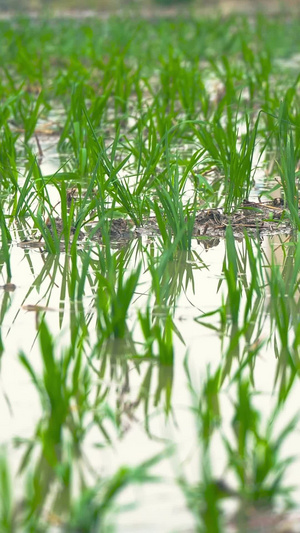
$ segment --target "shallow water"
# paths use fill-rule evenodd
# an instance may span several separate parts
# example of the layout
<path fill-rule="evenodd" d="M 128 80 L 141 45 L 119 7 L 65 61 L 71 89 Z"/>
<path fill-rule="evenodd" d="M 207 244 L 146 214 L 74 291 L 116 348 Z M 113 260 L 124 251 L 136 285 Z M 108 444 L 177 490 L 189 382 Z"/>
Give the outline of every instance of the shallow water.
<path fill-rule="evenodd" d="M 188 267 L 193 266 L 193 282 L 185 286 L 185 274 L 175 312 L 175 324 L 185 341 L 185 345 L 174 335 L 174 367 L 167 370 L 173 374 L 172 397 L 172 410 L 167 418 L 164 412 L 164 393 L 156 406 L 155 397 L 159 369 L 154 367 L 152 385 L 150 389 L 148 410 L 146 418 L 143 403 L 135 405 L 144 376 L 149 364 L 144 361 L 136 370 L 134 360 L 127 362 L 125 370 L 120 358 L 111 381 L 112 366 L 100 380 L 102 385 L 109 385 L 110 392 L 105 401 L 113 410 L 120 409 L 122 439 L 112 426 L 110 433 L 112 444 L 100 452 L 92 445 L 100 439 L 96 427 L 87 438 L 82 451 L 96 472 L 106 476 L 112 475 L 121 464 L 135 465 L 160 452 L 168 442 L 176 443 L 176 454 L 159 462 L 153 471 L 163 478 L 162 484 L 130 487 L 124 491 L 119 501 L 119 505 L 136 504 L 134 508 L 117 514 L 117 531 L 155 531 L 163 533 L 168 531 L 194 531 L 194 521 L 186 507 L 176 479 L 183 471 L 191 483 L 200 479 L 200 459 L 195 417 L 191 411 L 191 395 L 183 363 L 186 356 L 195 389 L 199 390 L 209 367 L 212 375 L 220 363 L 221 341 L 215 333 L 194 322 L 199 314 L 212 311 L 221 305 L 223 290 L 217 291 L 225 250 L 224 239 L 217 247 L 206 250 L 194 240 L 194 249 L 204 263 L 191 262 Z M 1 366 L 2 388 L 0 400 L 1 422 L 1 443 L 9 444 L 11 464 L 17 469 L 20 453 L 12 449 L 10 444 L 15 437 L 31 438 L 42 413 L 36 389 L 18 358 L 18 354 L 22 349 L 38 373 L 42 372 L 36 328 L 36 313 L 24 310 L 27 305 L 47 306 L 46 321 L 59 346 L 68 345 L 70 318 L 73 306 L 68 299 L 60 301 L 60 291 L 67 259 L 64 253 L 52 258 L 36 250 L 25 250 L 17 246 L 17 234 L 11 249 L 11 260 L 14 270 L 15 292 L 6 293 L 9 302 L 2 323 L 2 337 L 5 348 Z M 254 401 L 263 420 L 268 418 L 276 397 L 273 392 L 275 363 L 272 346 L 264 346 L 255 364 L 255 384 L 259 395 Z M 151 280 L 149 272 L 144 271 L 140 279 L 142 289 L 130 309 L 129 322 L 136 341 L 142 340 L 138 326 L 135 326 L 137 309 L 143 309 L 147 301 Z M 221 392 L 223 430 L 230 438 L 234 387 Z M 216 479 L 224 476 L 226 464 L 226 452 L 219 438 L 213 438 L 212 459 Z M 93 331 L 93 292 L 87 283 L 82 304 L 85 316 L 91 316 L 90 333 L 91 346 L 97 340 Z M 298 383 L 290 394 L 281 417 L 282 424 L 297 412 Z M 286 444 L 286 454 L 297 453 L 300 444 L 298 432 L 293 432 Z M 287 473 L 286 482 L 297 487 L 299 461 Z M 128 272 L 140 260 L 145 260 L 140 250 L 127 265 Z M 261 246 L 270 254 L 270 238 L 265 237 Z M 262 335 L 268 336 L 269 321 L 267 317 Z M 276 253 L 279 263 L 282 263 L 282 249 L 278 247 Z M 185 273 L 187 265 L 183 257 L 179 268 Z M 300 506 L 300 493 L 298 489 L 293 495 Z M 228 472 L 225 477 L 234 483 L 234 476 Z M 174 264 L 174 273 L 178 272 L 178 264 Z M 244 243 L 236 244 L 241 251 Z M 94 387 L 99 383 L 95 374 Z M 228 503 L 228 511 L 235 504 Z M 138 242 L 134 241 L 130 246 L 137 246 Z"/>

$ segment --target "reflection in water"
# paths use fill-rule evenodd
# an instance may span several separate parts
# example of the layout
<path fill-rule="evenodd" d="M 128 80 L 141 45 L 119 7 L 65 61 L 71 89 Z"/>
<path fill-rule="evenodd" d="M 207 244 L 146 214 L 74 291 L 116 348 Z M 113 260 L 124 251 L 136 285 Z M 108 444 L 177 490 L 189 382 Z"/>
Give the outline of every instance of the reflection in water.
<path fill-rule="evenodd" d="M 98 245 L 77 251 L 75 256 L 46 254 L 39 250 L 25 250 L 12 246 L 11 259 L 16 267 L 15 280 L 19 279 L 15 293 L 3 291 L 1 304 L 3 383 L 10 383 L 1 398 L 7 444 L 12 436 L 22 454 L 16 466 L 27 480 L 23 515 L 18 507 L 14 508 L 12 519 L 35 525 L 41 520 L 63 526 L 66 513 L 75 529 L 81 522 L 79 517 L 91 513 L 89 524 L 98 524 L 106 516 L 110 517 L 116 496 L 129 483 L 146 482 L 156 464 L 165 464 L 155 442 L 160 441 L 162 450 L 169 439 L 179 445 L 171 453 L 187 459 L 174 472 L 196 521 L 212 531 L 222 525 L 221 509 L 238 493 L 242 503 L 236 519 L 239 525 L 245 522 L 248 511 L 256 501 L 271 506 L 282 494 L 287 498 L 283 477 L 290 460 L 279 457 L 281 447 L 293 432 L 298 419 L 289 416 L 282 431 L 273 436 L 274 422 L 283 416 L 298 369 L 298 331 L 299 301 L 297 288 L 299 245 L 286 243 L 267 249 L 249 238 L 236 244 L 228 231 L 226 243 L 210 250 L 195 241 L 194 251 L 167 256 L 156 237 L 146 249 L 142 239 L 137 239 L 116 250 L 104 248 Z M 113 445 L 123 453 L 125 463 L 132 463 L 132 449 L 126 448 L 127 436 L 140 432 L 142 427 L 148 437 L 147 456 L 154 458 L 137 466 L 113 471 L 103 466 L 101 450 Z M 255 404 L 260 390 L 259 369 L 268 352 L 277 393 L 265 411 Z M 25 430 L 21 398 L 35 398 L 32 422 Z M 184 439 L 187 420 L 191 427 L 198 427 L 198 437 Z M 37 320 L 23 310 L 27 305 L 35 305 Z M 12 450 L 9 455 L 14 466 L 17 457 Z M 14 372 L 14 383 L 7 381 L 7 376 Z M 15 413 L 15 425 L 10 426 L 11 413 Z M 50 307 L 56 309 L 56 313 L 46 311 Z M 206 376 L 201 371 L 210 367 Z M 89 261 L 88 275 L 84 268 Z M 189 458 L 192 441 L 194 450 Z M 271 392 L 269 386 L 263 392 Z"/>

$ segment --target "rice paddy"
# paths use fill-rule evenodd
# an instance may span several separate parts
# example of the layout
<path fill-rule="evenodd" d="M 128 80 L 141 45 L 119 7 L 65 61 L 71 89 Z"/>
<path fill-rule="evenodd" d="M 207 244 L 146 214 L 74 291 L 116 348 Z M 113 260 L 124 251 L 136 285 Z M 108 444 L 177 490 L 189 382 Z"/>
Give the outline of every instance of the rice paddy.
<path fill-rule="evenodd" d="M 300 264 L 299 179 L 300 166 L 299 17 L 284 13 L 279 17 L 241 15 L 147 19 L 112 16 L 107 20 L 15 17 L 0 21 L 1 76 L 0 81 L 0 399 L 1 421 L 0 458 L 0 532 L 162 532 L 268 532 L 299 531 L 300 518 L 299 461 L 299 417 L 300 327 L 299 270 Z"/>

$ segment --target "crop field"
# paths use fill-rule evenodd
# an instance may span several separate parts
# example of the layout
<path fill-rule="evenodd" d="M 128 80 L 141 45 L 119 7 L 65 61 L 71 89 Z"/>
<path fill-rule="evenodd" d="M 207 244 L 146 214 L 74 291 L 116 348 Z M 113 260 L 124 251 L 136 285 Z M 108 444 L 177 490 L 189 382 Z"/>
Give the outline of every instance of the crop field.
<path fill-rule="evenodd" d="M 0 492 L 0 533 L 192 533 L 275 533 L 300 532 L 300 383 L 300 222 L 299 213 L 300 137 L 300 17 L 286 13 L 279 16 L 247 15 L 134 18 L 126 15 L 87 19 L 15 17 L 0 21 Z"/>

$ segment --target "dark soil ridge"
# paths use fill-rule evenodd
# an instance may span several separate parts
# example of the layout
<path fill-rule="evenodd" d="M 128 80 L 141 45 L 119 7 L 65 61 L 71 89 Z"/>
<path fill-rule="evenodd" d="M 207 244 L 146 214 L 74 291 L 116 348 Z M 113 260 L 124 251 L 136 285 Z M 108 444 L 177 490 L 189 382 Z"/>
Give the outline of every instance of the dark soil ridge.
<path fill-rule="evenodd" d="M 217 246 L 219 239 L 225 236 L 226 228 L 230 225 L 236 238 L 242 238 L 245 233 L 259 235 L 272 235 L 280 233 L 289 234 L 293 229 L 288 217 L 286 207 L 281 199 L 275 199 L 271 202 L 252 202 L 245 200 L 240 208 L 231 214 L 226 214 L 219 208 L 205 209 L 198 212 L 195 217 L 193 232 L 193 236 L 202 241 L 207 241 L 207 247 Z M 151 217 L 140 227 L 135 226 L 131 220 L 123 218 L 119 218 L 108 221 L 108 232 L 111 242 L 121 244 L 142 236 L 153 237 L 160 234 L 159 226 L 155 217 Z M 103 237 L 101 229 L 89 225 L 78 232 L 77 238 L 79 244 L 89 240 L 93 242 L 103 242 Z M 64 238 L 63 220 L 58 217 L 46 222 L 46 226 L 52 236 L 54 224 L 57 235 L 63 246 Z M 43 247 L 45 246 L 41 236 L 38 241 L 22 241 L 18 246 Z M 70 235 L 71 242 L 76 232 L 76 227 L 71 227 Z"/>
<path fill-rule="evenodd" d="M 223 236 L 227 226 L 231 225 L 235 236 L 242 236 L 244 232 L 253 233 L 274 234 L 279 232 L 290 233 L 292 228 L 282 199 L 277 198 L 270 202 L 251 202 L 245 199 L 240 209 L 231 214 L 225 214 L 219 209 L 210 209 L 201 211 L 196 215 L 194 227 L 194 231 L 197 236 L 209 235 L 210 236 Z"/>

